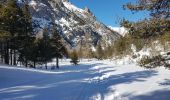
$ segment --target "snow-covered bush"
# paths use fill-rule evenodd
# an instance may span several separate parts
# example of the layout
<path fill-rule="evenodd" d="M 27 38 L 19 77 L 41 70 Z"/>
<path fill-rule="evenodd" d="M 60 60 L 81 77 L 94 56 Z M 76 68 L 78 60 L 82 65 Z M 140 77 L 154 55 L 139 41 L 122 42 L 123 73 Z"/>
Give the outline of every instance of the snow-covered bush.
<path fill-rule="evenodd" d="M 139 65 L 143 67 L 150 68 L 154 68 L 160 66 L 165 65 L 165 59 L 160 55 L 151 57 L 147 56 L 143 56 L 138 62 Z"/>

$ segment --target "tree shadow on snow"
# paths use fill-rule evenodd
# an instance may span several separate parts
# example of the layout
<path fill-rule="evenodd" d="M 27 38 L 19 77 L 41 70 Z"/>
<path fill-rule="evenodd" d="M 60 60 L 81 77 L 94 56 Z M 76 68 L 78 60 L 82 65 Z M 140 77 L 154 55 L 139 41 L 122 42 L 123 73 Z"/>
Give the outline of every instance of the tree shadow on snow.
<path fill-rule="evenodd" d="M 66 71 L 68 72 L 59 73 L 55 73 L 56 70 L 52 71 L 55 72 L 51 74 L 42 72 L 34 72 L 34 71 L 30 73 L 29 72 L 20 70 L 21 71 L 17 74 L 19 78 L 22 74 L 25 75 L 25 79 L 28 75 L 29 80 L 28 78 L 27 81 L 21 81 L 19 79 L 17 84 L 10 84 L 8 85 L 4 88 L 0 88 L 0 99 L 21 99 L 28 100 L 32 99 L 39 100 L 45 99 L 56 100 L 64 100 L 62 99 L 71 100 L 75 100 L 76 96 L 74 96 L 72 92 L 79 93 L 80 93 L 86 84 L 87 84 L 88 78 L 94 77 L 99 75 L 101 73 L 97 73 L 95 69 L 90 69 L 94 67 L 94 66 L 103 65 L 100 63 L 97 64 L 85 65 L 82 64 L 78 66 L 64 66 L 59 70 L 57 70 L 57 72 L 61 71 Z M 77 89 L 77 87 L 80 87 L 80 89 Z M 72 91 L 71 93 L 68 91 Z M 87 77 L 87 81 L 86 79 Z"/>
<path fill-rule="evenodd" d="M 164 86 L 170 86 L 170 79 L 164 79 L 164 82 L 160 82 L 159 85 Z"/>
<path fill-rule="evenodd" d="M 136 96 L 128 96 L 130 97 L 129 100 L 169 100 L 170 98 L 170 90 L 158 90 L 156 91 L 142 95 Z"/>
<path fill-rule="evenodd" d="M 148 71 L 150 70 L 142 71 L 125 73 L 116 75 L 112 75 L 107 77 L 108 72 L 114 72 L 115 70 L 108 68 L 112 68 L 101 63 L 97 63 L 97 64 L 86 65 L 80 64 L 82 65 L 72 67 L 72 68 L 68 66 L 62 69 L 61 70 L 61 71 L 65 70 L 66 71 L 67 70 L 69 72 L 66 72 L 58 74 L 48 74 L 44 75 L 42 72 L 43 77 L 42 77 L 37 80 L 36 78 L 33 82 L 34 77 L 27 82 L 23 83 L 18 83 L 18 85 L 12 86 L 2 89 L 0 89 L 0 98 L 5 99 L 11 99 L 38 100 L 44 100 L 48 99 L 53 100 L 89 100 L 90 98 L 98 93 L 101 95 L 101 100 L 105 99 L 104 98 L 104 95 L 110 91 L 109 87 L 112 86 L 119 84 L 129 84 L 133 82 L 141 82 L 145 81 L 145 78 L 148 78 L 158 74 L 157 73 L 156 71 Z M 99 71 L 95 68 L 99 66 L 105 66 L 104 68 L 100 67 L 100 70 L 104 70 L 101 72 L 97 72 Z M 105 70 L 103 69 L 108 69 L 109 70 Z M 35 73 L 30 73 L 33 74 Z"/>
<path fill-rule="evenodd" d="M 152 71 L 154 70 L 150 71 L 149 70 L 145 71 L 141 71 L 135 72 L 126 73 L 115 75 L 112 76 L 107 79 L 107 78 L 103 80 L 99 80 L 99 81 L 93 84 L 91 84 L 87 86 L 86 91 L 86 92 L 90 95 L 86 97 L 91 97 L 97 94 L 100 94 L 100 99 L 103 100 L 104 100 L 104 96 L 108 93 L 110 92 L 110 86 L 112 86 L 120 84 L 130 84 L 134 82 L 144 82 L 146 78 L 147 78 L 157 75 L 157 71 Z M 93 90 L 90 89 L 94 89 L 91 87 L 97 87 Z M 85 98 L 84 100 L 86 100 Z"/>

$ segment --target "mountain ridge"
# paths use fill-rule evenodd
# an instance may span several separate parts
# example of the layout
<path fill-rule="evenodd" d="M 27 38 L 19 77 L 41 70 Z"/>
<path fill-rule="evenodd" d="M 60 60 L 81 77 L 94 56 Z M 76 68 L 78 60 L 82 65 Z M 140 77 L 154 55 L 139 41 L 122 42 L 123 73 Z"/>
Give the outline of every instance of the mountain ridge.
<path fill-rule="evenodd" d="M 53 23 L 54 24 L 55 24 L 57 29 L 62 36 L 67 42 L 70 46 L 71 47 L 76 47 L 83 44 L 91 46 L 96 46 L 100 40 L 102 42 L 105 44 L 107 44 L 116 40 L 121 37 L 118 33 L 112 30 L 105 25 L 99 21 L 97 19 L 93 13 L 91 12 L 89 8 L 85 7 L 85 9 L 82 9 L 77 7 L 68 0 L 18 0 L 19 3 L 22 3 L 26 1 L 30 7 L 30 11 L 32 16 L 33 16 L 33 20 L 38 21 L 39 24 L 42 30 L 45 27 L 51 27 Z"/>

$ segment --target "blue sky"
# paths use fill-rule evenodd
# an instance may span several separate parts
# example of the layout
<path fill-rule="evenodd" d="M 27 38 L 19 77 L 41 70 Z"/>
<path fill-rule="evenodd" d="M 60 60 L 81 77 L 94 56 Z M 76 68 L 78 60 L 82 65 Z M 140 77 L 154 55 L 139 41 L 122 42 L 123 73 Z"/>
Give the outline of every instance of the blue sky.
<path fill-rule="evenodd" d="M 143 12 L 132 14 L 132 12 L 128 10 L 123 10 L 123 7 L 122 6 L 128 2 L 137 2 L 134 0 L 70 0 L 70 2 L 71 2 L 75 5 L 80 8 L 84 8 L 86 6 L 92 11 L 99 21 L 103 22 L 104 24 L 116 27 L 119 26 L 120 19 L 125 18 L 131 21 L 135 21 L 145 19 L 143 18 L 148 17 L 148 14 L 145 12 Z"/>

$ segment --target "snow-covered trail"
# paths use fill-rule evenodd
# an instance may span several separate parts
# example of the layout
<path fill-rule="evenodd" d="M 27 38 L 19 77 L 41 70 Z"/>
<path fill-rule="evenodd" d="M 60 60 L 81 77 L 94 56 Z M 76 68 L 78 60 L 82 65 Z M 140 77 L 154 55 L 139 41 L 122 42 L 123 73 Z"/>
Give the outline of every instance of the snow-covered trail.
<path fill-rule="evenodd" d="M 41 70 L 22 68 L 11 67 L 3 65 L 0 65 L 0 100 L 166 100 L 170 99 L 170 71 L 163 68 L 159 68 L 152 70 L 148 70 L 143 68 L 137 67 L 132 64 L 121 65 L 117 65 L 113 62 L 105 61 L 91 61 L 89 62 L 85 61 L 80 63 L 80 65 L 76 66 L 71 65 L 67 62 L 61 62 L 62 67 L 58 70 Z"/>

